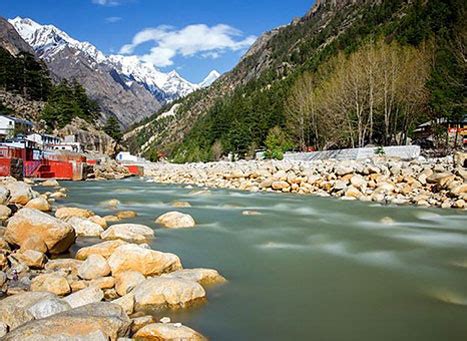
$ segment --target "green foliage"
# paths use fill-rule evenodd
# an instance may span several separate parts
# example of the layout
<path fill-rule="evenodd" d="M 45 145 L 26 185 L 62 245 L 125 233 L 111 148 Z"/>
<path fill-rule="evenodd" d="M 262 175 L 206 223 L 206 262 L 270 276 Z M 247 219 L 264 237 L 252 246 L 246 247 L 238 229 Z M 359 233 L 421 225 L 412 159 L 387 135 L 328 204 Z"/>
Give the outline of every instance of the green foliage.
<path fill-rule="evenodd" d="M 46 100 L 52 88 L 52 84 L 46 66 L 41 62 L 36 60 L 35 57 L 27 53 L 23 53 L 18 56 L 14 57 L 7 51 L 0 47 L 0 89 L 10 92 L 18 93 L 24 97 L 33 100 Z"/>
<path fill-rule="evenodd" d="M 10 115 L 14 113 L 12 109 L 8 107 L 7 107 L 2 103 L 0 101 L 0 115 Z"/>
<path fill-rule="evenodd" d="M 122 138 L 123 135 L 118 121 L 115 116 L 110 116 L 105 125 L 104 128 L 105 133 L 112 137 L 115 141 L 120 142 Z"/>
<path fill-rule="evenodd" d="M 367 42 L 382 39 L 388 43 L 395 40 L 404 46 L 418 46 L 433 41 L 434 63 L 428 86 L 431 114 L 437 117 L 459 118 L 465 115 L 466 81 L 465 63 L 458 52 L 465 43 L 459 44 L 455 37 L 461 32 L 465 33 L 465 0 L 417 0 L 409 2 L 405 0 L 383 0 L 379 2 L 363 2 L 333 10 L 332 15 L 310 17 L 298 23 L 281 29 L 267 44 L 265 49 L 271 56 L 269 67 L 259 75 L 238 86 L 232 94 L 217 99 L 214 105 L 197 119 L 182 143 L 174 149 L 173 157 L 176 162 L 209 161 L 219 158 L 213 152 L 213 143 L 221 144 L 223 156 L 232 153 L 246 158 L 253 147 L 265 147 L 267 134 L 274 126 L 285 126 L 285 103 L 296 80 L 305 72 L 314 72 L 336 56 L 343 53 L 348 55 L 358 50 Z M 250 74 L 264 59 L 263 51 L 246 58 L 233 70 L 234 74 Z M 182 107 L 180 112 L 184 113 L 197 104 L 200 96 L 204 96 L 205 92 L 200 92 L 181 101 Z M 328 141 L 323 141 L 322 145 L 326 146 Z M 417 112 L 417 117 L 424 116 Z"/>
<path fill-rule="evenodd" d="M 386 154 L 383 146 L 378 146 L 375 150 L 375 154 L 379 156 L 384 156 Z"/>
<path fill-rule="evenodd" d="M 48 101 L 41 114 L 41 119 L 45 121 L 49 129 L 57 128 L 61 128 L 68 124 L 76 117 L 81 118 L 92 124 L 97 119 L 99 108 L 96 102 L 88 98 L 83 87 L 75 81 L 70 84 L 67 80 L 63 81 L 53 88 L 49 96 Z"/>
<path fill-rule="evenodd" d="M 265 141 L 266 150 L 265 154 L 265 158 L 269 159 L 273 159 L 282 160 L 284 156 L 284 153 L 292 147 L 292 143 L 284 132 L 281 128 L 276 126 L 270 130 Z"/>

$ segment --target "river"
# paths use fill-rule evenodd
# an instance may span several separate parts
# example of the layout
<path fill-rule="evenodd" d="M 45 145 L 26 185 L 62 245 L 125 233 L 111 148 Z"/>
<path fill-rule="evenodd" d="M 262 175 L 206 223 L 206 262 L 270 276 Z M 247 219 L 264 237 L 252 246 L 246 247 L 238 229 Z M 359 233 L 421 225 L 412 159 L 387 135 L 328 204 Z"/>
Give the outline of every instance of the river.
<path fill-rule="evenodd" d="M 120 210 L 135 210 L 139 217 L 128 221 L 149 225 L 157 230 L 152 249 L 178 254 L 186 268 L 201 267 L 215 268 L 230 281 L 226 284 L 208 289 L 208 303 L 184 311 L 160 313 L 159 317 L 170 316 L 175 321 L 184 323 L 214 340 L 380 340 L 467 340 L 467 213 L 451 210 L 429 209 L 409 207 L 387 207 L 368 203 L 343 201 L 307 196 L 248 193 L 220 190 L 213 190 L 201 195 L 183 187 L 158 185 L 137 179 L 123 181 L 62 183 L 69 189 L 69 198 L 58 203 L 92 209 L 98 214 L 105 215 L 113 213 L 99 203 L 115 198 L 121 201 Z M 169 230 L 156 227 L 154 218 L 172 209 L 170 203 L 176 200 L 190 202 L 193 207 L 178 210 L 191 214 L 198 223 L 197 229 Z M 244 210 L 259 211 L 261 216 L 242 216 Z"/>

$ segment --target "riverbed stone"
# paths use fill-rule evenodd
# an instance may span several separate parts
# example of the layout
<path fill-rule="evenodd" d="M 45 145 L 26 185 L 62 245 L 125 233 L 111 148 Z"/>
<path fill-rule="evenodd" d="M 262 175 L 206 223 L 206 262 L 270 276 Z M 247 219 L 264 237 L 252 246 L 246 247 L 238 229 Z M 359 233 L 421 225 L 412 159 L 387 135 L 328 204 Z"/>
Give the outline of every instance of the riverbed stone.
<path fill-rule="evenodd" d="M 72 225 L 74 229 L 77 236 L 86 237 L 99 237 L 105 231 L 101 226 L 87 219 L 80 217 L 73 216 L 65 220 Z"/>
<path fill-rule="evenodd" d="M 155 278 L 150 278 L 139 284 L 134 290 L 136 310 L 141 310 L 152 307 L 161 307 L 165 306 L 173 308 L 183 308 L 206 298 L 206 293 L 203 287 L 197 282 L 174 278 L 154 277 Z"/>
<path fill-rule="evenodd" d="M 43 196 L 39 196 L 39 197 L 33 199 L 28 202 L 25 207 L 35 209 L 44 212 L 50 212 L 51 210 L 51 206 L 47 199 L 46 200 Z"/>
<path fill-rule="evenodd" d="M 84 263 L 80 260 L 64 258 L 65 259 L 57 259 L 49 260 L 45 266 L 45 269 L 50 272 L 58 272 L 67 273 L 76 276 L 78 275 L 78 270 L 80 266 Z"/>
<path fill-rule="evenodd" d="M 134 244 L 128 244 L 119 247 L 115 250 L 108 260 L 113 276 L 115 276 L 119 273 L 129 271 L 136 271 L 146 276 L 159 275 L 163 273 L 172 272 L 183 268 L 182 267 L 179 257 L 173 254 L 160 252 L 147 249 Z"/>
<path fill-rule="evenodd" d="M 101 289 L 104 290 L 113 289 L 115 286 L 115 278 L 110 276 L 105 276 L 107 277 L 103 277 L 99 278 L 89 281 L 89 286 L 96 286 Z"/>
<path fill-rule="evenodd" d="M 0 221 L 3 222 L 8 219 L 11 215 L 12 211 L 11 210 L 8 206 L 2 205 L 0 205 Z"/>
<path fill-rule="evenodd" d="M 59 296 L 63 296 L 68 294 L 72 291 L 66 279 L 62 274 L 58 273 L 52 273 L 50 274 L 42 274 L 34 278 L 31 283 L 31 290 L 39 292 L 42 291 L 49 292 L 55 294 Z"/>
<path fill-rule="evenodd" d="M 10 195 L 10 191 L 5 187 L 6 186 L 0 185 L 0 203 L 1 205 L 5 205 L 8 204 L 8 199 Z"/>
<path fill-rule="evenodd" d="M 62 299 L 73 308 L 75 308 L 102 301 L 104 297 L 103 291 L 98 286 L 93 285 L 78 291 Z"/>
<path fill-rule="evenodd" d="M 30 237 L 34 235 L 39 237 L 46 244 L 48 252 L 52 254 L 59 254 L 67 251 L 74 242 L 76 237 L 74 229 L 71 225 L 38 210 L 27 208 L 23 208 L 16 213 L 9 221 L 5 233 L 5 239 L 11 244 L 17 245 L 21 247 L 24 242 Z"/>
<path fill-rule="evenodd" d="M 180 324 L 172 324 L 155 323 L 146 326 L 140 329 L 135 335 L 137 340 L 147 341 L 166 340 L 180 340 L 201 341 L 205 341 L 207 340 L 204 336 L 192 329 L 188 327 L 184 326 Z"/>
<path fill-rule="evenodd" d="M 108 265 L 107 261 L 104 257 L 100 255 L 92 254 L 82 263 L 78 269 L 78 274 L 82 279 L 91 280 L 99 278 L 104 277 L 110 274 L 111 270 L 109 265 Z"/>
<path fill-rule="evenodd" d="M 118 224 L 109 227 L 108 229 L 101 234 L 101 238 L 105 240 L 115 240 L 120 239 L 129 242 L 143 243 L 154 237 L 154 230 L 147 226 L 139 224 Z"/>
<path fill-rule="evenodd" d="M 182 228 L 188 228 L 195 227 L 196 223 L 194 219 L 190 215 L 175 211 L 171 212 L 167 212 L 156 219 L 155 223 L 163 226 L 167 228 L 175 228 L 173 229 Z"/>
<path fill-rule="evenodd" d="M 131 321 L 123 311 L 121 307 L 114 304 L 101 302 L 84 306 L 60 313 L 41 320 L 31 321 L 12 331 L 4 337 L 4 341 L 13 341 L 62 340 L 85 341 L 115 341 L 120 337 L 124 337 L 128 336 L 130 331 Z"/>
<path fill-rule="evenodd" d="M 12 330 L 29 321 L 46 317 L 70 309 L 69 305 L 65 302 L 58 300 L 57 296 L 51 293 L 45 292 L 26 292 L 11 296 L 10 296 L 0 301 L 0 322 L 4 323 Z"/>
<path fill-rule="evenodd" d="M 60 187 L 60 185 L 58 181 L 54 179 L 49 179 L 40 183 L 41 186 L 46 187 Z"/>
<path fill-rule="evenodd" d="M 95 215 L 93 216 L 88 218 L 88 220 L 99 225 L 100 226 L 105 230 L 108 226 L 107 221 L 103 218 L 97 215 Z"/>
<path fill-rule="evenodd" d="M 94 254 L 103 256 L 107 260 L 117 248 L 128 243 L 122 240 L 117 239 L 117 240 L 108 241 L 104 242 L 91 246 L 82 248 L 78 250 L 75 257 L 79 260 L 86 260 L 90 255 Z"/>
<path fill-rule="evenodd" d="M 115 287 L 117 292 L 119 296 L 124 296 L 135 288 L 138 284 L 142 282 L 146 279 L 144 275 L 139 272 L 135 271 L 127 271 L 119 273 L 115 276 Z"/>
<path fill-rule="evenodd" d="M 19 262 L 20 262 L 26 265 L 30 268 L 35 269 L 41 269 L 44 267 L 46 260 L 44 253 L 38 251 L 30 250 L 26 250 L 21 252 L 17 252 L 11 256 L 15 257 Z"/>
<path fill-rule="evenodd" d="M 171 206 L 175 208 L 189 208 L 193 206 L 188 202 L 184 201 L 183 201 L 175 201 L 171 203 Z"/>
<path fill-rule="evenodd" d="M 6 187 L 9 191 L 10 196 L 9 197 L 9 203 L 12 204 L 26 205 L 30 200 L 38 195 L 31 189 L 31 186 L 23 182 L 18 181 L 16 182 L 10 182 L 6 184 Z"/>
<path fill-rule="evenodd" d="M 128 293 L 128 294 L 113 301 L 111 302 L 118 305 L 123 309 L 126 314 L 130 315 L 134 313 L 135 301 L 134 297 L 134 293 Z"/>
<path fill-rule="evenodd" d="M 56 210 L 55 215 L 57 218 L 62 219 L 73 217 L 89 218 L 95 215 L 92 211 L 85 209 L 73 207 L 61 207 Z"/>
<path fill-rule="evenodd" d="M 116 213 L 117 218 L 119 218 L 121 220 L 125 219 L 129 219 L 137 217 L 137 213 L 135 211 L 131 211 L 127 210 L 128 211 L 121 211 Z"/>
<path fill-rule="evenodd" d="M 206 285 L 217 284 L 226 282 L 226 279 L 222 276 L 221 276 L 217 270 L 211 269 L 197 268 L 199 269 L 186 269 L 178 270 L 174 272 L 162 275 L 161 277 L 170 278 L 181 279 L 196 282 L 204 286 Z"/>

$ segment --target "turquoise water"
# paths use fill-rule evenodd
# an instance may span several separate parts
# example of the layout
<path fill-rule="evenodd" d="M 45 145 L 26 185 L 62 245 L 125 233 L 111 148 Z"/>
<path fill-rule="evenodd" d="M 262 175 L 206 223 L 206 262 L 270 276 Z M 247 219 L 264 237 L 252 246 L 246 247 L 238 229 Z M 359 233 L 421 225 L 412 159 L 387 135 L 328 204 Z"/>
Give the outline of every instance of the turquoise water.
<path fill-rule="evenodd" d="M 192 190 L 174 186 L 164 186 L 133 179 L 124 181 L 63 183 L 69 190 L 69 198 L 58 203 L 88 208 L 103 216 L 114 212 L 99 204 L 114 197 L 122 202 L 120 210 L 136 210 L 139 217 L 127 221 L 155 227 L 157 239 L 152 242 L 153 249 L 178 254 L 186 268 L 205 267 L 218 269 L 229 280 L 227 284 L 208 289 L 208 302 L 192 309 L 162 313 L 195 329 L 214 340 L 444 340 L 467 340 L 467 213 L 450 210 L 438 210 L 408 207 L 386 207 L 372 204 L 304 196 L 269 194 L 256 194 L 219 190 L 213 190 L 201 195 L 193 195 Z M 193 207 L 179 210 L 191 214 L 198 223 L 197 229 L 179 230 L 160 229 L 154 223 L 155 218 L 172 209 L 170 203 L 175 200 L 191 202 Z M 260 216 L 242 216 L 244 210 L 260 211 Z"/>

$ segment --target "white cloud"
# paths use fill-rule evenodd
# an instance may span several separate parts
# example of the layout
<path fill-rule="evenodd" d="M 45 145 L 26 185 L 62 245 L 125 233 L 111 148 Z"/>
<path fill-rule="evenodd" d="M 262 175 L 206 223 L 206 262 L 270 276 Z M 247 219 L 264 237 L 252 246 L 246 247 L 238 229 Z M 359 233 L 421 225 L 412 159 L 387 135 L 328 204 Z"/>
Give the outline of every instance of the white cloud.
<path fill-rule="evenodd" d="M 126 44 L 120 49 L 120 53 L 125 54 L 132 54 L 139 45 L 149 42 L 153 42 L 155 46 L 151 48 L 150 52 L 142 56 L 145 61 L 152 62 L 155 66 L 164 67 L 173 65 L 173 58 L 178 55 L 186 57 L 191 57 L 198 54 L 205 58 L 219 58 L 221 54 L 229 50 L 234 51 L 238 51 L 246 48 L 253 44 L 256 39 L 253 35 L 242 39 L 242 32 L 228 25 L 221 24 L 210 27 L 204 24 L 188 25 L 180 30 L 170 26 L 160 26 L 156 28 L 148 28 L 137 33 L 130 44 Z"/>
<path fill-rule="evenodd" d="M 122 18 L 120 17 L 112 16 L 114 17 L 109 17 L 105 18 L 105 21 L 108 23 L 116 23 L 122 20 Z"/>
<path fill-rule="evenodd" d="M 92 3 L 99 5 L 106 6 L 116 6 L 120 5 L 120 0 L 92 0 Z"/>

